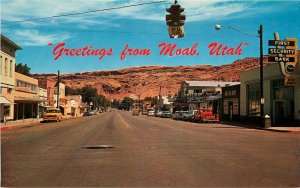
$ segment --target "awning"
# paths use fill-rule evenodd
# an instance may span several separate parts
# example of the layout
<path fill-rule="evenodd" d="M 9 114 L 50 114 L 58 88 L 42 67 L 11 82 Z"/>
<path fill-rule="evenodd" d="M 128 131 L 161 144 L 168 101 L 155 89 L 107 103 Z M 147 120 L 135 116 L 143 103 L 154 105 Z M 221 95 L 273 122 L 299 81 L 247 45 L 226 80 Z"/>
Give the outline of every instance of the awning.
<path fill-rule="evenodd" d="M 3 96 L 1 96 L 0 100 L 0 104 L 9 105 L 13 103 L 11 102 Z"/>
<path fill-rule="evenodd" d="M 46 99 L 34 98 L 27 98 L 23 97 L 25 98 L 21 97 L 15 97 L 14 100 L 16 102 L 29 103 L 33 103 L 46 102 L 47 100 Z"/>

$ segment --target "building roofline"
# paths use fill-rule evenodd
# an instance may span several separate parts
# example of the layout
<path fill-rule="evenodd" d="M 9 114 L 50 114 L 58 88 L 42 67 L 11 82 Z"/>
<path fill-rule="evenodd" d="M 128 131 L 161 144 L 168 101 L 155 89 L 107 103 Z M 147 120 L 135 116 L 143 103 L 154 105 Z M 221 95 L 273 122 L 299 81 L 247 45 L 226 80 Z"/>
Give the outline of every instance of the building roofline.
<path fill-rule="evenodd" d="M 224 86 L 231 85 L 229 86 L 234 85 L 238 85 L 241 83 L 239 82 L 231 82 L 227 81 L 229 82 L 223 81 L 192 81 L 184 80 L 186 81 L 182 81 L 188 84 L 189 86 L 193 87 L 202 86 L 209 87 Z"/>
<path fill-rule="evenodd" d="M 4 41 L 9 44 L 17 50 L 22 50 L 22 48 L 18 45 L 12 41 L 2 34 L 1 35 L 1 41 Z"/>

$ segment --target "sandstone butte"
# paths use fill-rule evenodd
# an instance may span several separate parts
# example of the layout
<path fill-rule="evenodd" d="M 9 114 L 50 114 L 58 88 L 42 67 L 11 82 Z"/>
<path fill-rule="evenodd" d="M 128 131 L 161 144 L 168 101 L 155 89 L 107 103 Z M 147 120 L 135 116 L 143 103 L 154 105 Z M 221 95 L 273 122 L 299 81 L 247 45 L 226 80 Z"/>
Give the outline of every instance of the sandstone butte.
<path fill-rule="evenodd" d="M 185 80 L 206 81 L 240 81 L 240 73 L 244 71 L 259 67 L 259 58 L 252 58 L 248 57 L 244 59 L 238 60 L 232 63 L 218 66 L 207 65 L 185 66 L 145 66 L 126 68 L 117 70 L 85 72 L 65 74 L 61 75 L 61 81 L 72 88 L 80 88 L 90 84 L 93 87 L 98 89 L 98 93 L 110 99 L 122 99 L 125 97 L 138 98 L 139 94 L 141 99 L 148 96 L 158 96 L 160 86 L 163 87 L 161 91 L 162 95 L 173 95 L 177 93 L 180 87 L 181 82 Z M 41 74 L 49 76 L 56 80 L 56 74 Z M 264 65 L 268 65 L 267 56 L 264 56 Z"/>

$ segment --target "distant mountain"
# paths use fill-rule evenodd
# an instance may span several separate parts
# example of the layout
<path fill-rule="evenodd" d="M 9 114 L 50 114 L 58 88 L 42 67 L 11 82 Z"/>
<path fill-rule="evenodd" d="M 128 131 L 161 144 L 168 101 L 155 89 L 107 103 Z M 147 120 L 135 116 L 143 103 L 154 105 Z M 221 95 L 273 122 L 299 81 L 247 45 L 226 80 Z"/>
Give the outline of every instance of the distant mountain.
<path fill-rule="evenodd" d="M 238 60 L 230 64 L 218 66 L 207 65 L 187 66 L 146 66 L 126 68 L 118 70 L 85 72 L 61 75 L 61 80 L 67 85 L 73 88 L 79 88 L 87 85 L 91 85 L 98 89 L 99 94 L 103 95 L 110 99 L 121 99 L 127 96 L 134 98 L 140 97 L 142 99 L 147 96 L 157 96 L 159 93 L 159 87 L 162 86 L 162 94 L 165 95 L 177 93 L 182 81 L 186 80 L 207 81 L 240 81 L 240 73 L 247 70 L 259 67 L 259 58 L 247 58 Z M 267 61 L 267 57 L 264 57 L 264 65 L 269 64 Z M 56 75 L 52 74 L 48 75 L 56 79 Z"/>

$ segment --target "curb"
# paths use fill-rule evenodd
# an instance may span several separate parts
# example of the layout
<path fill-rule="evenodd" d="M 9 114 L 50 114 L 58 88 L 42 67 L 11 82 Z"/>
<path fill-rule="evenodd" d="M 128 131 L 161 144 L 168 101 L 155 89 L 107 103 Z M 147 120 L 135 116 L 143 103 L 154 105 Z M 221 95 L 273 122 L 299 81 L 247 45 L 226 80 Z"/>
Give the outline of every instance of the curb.
<path fill-rule="evenodd" d="M 13 129 L 25 127 L 29 127 L 42 124 L 43 121 L 38 121 L 40 122 L 36 122 L 27 124 L 22 124 L 10 126 L 6 125 L 7 126 L 0 127 L 0 130 L 3 131 L 7 131 Z M 82 117 L 77 117 L 75 118 L 64 118 L 63 121 L 66 121 L 74 119 L 80 118 Z"/>
<path fill-rule="evenodd" d="M 261 129 L 264 130 L 274 132 L 279 132 L 292 133 L 300 133 L 300 130 L 285 130 L 271 129 Z"/>
<path fill-rule="evenodd" d="M 0 129 L 1 131 L 5 131 L 9 129 L 11 127 L 7 126 L 2 127 Z"/>
<path fill-rule="evenodd" d="M 34 122 L 36 123 L 24 124 L 9 126 L 4 126 L 0 128 L 1 131 L 7 131 L 13 129 L 25 127 L 29 127 L 37 125 L 38 125 L 42 122 Z"/>

